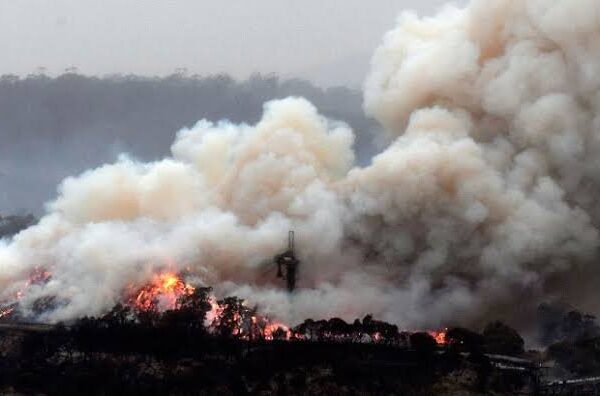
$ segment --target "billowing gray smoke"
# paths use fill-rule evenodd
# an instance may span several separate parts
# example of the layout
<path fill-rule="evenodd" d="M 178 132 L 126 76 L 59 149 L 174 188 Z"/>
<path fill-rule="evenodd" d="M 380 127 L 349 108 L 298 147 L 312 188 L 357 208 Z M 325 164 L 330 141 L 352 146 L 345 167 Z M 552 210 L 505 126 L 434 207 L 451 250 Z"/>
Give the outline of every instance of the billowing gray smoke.
<path fill-rule="evenodd" d="M 404 13 L 375 54 L 365 88 L 365 108 L 384 125 L 389 145 L 367 168 L 353 167 L 353 132 L 342 123 L 324 119 L 310 103 L 298 97 L 267 103 L 262 120 L 256 125 L 213 124 L 203 121 L 177 135 L 171 158 L 144 164 L 127 158 L 64 181 L 42 221 L 0 246 L 0 287 L 7 296 L 22 288 L 33 267 L 46 267 L 54 274 L 47 284 L 28 287 L 20 300 L 22 310 L 29 313 L 35 299 L 53 295 L 62 303 L 39 319 L 53 321 L 104 312 L 120 299 L 127 285 L 145 283 L 159 269 L 186 270 L 202 283 L 214 286 L 217 294 L 236 294 L 258 304 L 262 311 L 292 324 L 305 318 L 339 316 L 348 319 L 370 313 L 408 328 L 476 320 L 503 306 L 542 299 L 560 289 L 554 279 L 569 279 L 571 273 L 594 273 L 600 239 L 596 227 L 600 212 L 595 200 L 600 176 L 600 2 L 593 0 L 475 0 L 464 9 L 448 7 L 431 19 Z M 290 297 L 263 264 L 285 246 L 288 229 L 295 229 L 301 260 L 299 289 Z"/>

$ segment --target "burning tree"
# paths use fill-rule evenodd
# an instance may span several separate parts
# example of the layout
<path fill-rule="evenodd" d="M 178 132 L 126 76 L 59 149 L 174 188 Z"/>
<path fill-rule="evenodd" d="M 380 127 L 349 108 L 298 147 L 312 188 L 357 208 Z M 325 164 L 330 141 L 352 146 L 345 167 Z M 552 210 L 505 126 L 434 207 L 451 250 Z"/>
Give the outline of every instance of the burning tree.
<path fill-rule="evenodd" d="M 237 297 L 228 297 L 218 301 L 219 312 L 212 325 L 216 331 L 216 333 L 222 336 L 229 337 L 234 336 L 238 337 L 249 336 L 251 333 L 249 324 L 252 323 L 252 318 L 255 317 L 256 311 L 244 306 L 244 300 Z"/>

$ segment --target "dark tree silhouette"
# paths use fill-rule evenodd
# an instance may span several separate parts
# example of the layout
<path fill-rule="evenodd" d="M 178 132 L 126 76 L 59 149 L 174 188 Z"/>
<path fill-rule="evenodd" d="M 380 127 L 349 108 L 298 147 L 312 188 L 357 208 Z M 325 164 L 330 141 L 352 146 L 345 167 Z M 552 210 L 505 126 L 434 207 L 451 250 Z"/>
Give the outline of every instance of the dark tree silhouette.
<path fill-rule="evenodd" d="M 508 355 L 512 355 L 516 356 L 524 353 L 524 341 L 517 331 L 501 322 L 495 321 L 486 326 L 483 332 L 484 343 L 486 352 L 494 354 Z"/>
<path fill-rule="evenodd" d="M 204 323 L 207 313 L 212 309 L 209 298 L 212 288 L 197 288 L 190 294 L 185 294 L 179 297 L 175 309 L 167 311 L 162 315 L 161 320 L 162 324 L 168 327 L 177 327 L 187 329 L 193 331 L 205 331 Z"/>
<path fill-rule="evenodd" d="M 410 335 L 410 339 L 411 347 L 415 350 L 420 353 L 429 354 L 433 353 L 437 348 L 437 343 L 435 339 L 429 334 L 425 332 L 418 332 Z"/>
<path fill-rule="evenodd" d="M 112 327 L 121 328 L 133 322 L 134 318 L 133 310 L 128 306 L 119 303 L 113 307 L 113 309 L 103 316 L 101 320 L 106 327 Z"/>
<path fill-rule="evenodd" d="M 446 333 L 446 341 L 449 347 L 461 352 L 482 353 L 484 341 L 482 335 L 467 329 L 459 327 L 449 329 Z"/>

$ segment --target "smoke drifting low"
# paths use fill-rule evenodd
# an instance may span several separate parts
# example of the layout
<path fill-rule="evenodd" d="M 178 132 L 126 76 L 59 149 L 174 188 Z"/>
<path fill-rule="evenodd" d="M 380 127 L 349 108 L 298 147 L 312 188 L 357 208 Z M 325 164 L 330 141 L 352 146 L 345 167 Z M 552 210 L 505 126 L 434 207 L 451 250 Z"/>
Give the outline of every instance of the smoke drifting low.
<path fill-rule="evenodd" d="M 144 283 L 161 268 L 188 271 L 201 282 L 215 287 L 217 294 L 236 294 L 258 304 L 263 312 L 293 324 L 307 317 L 357 317 L 369 313 L 408 328 L 474 321 L 507 304 L 535 303 L 561 290 L 552 279 L 569 279 L 573 272 L 595 274 L 599 237 L 596 225 L 600 215 L 596 200 L 600 171 L 600 76 L 600 4 L 593 0 L 473 0 L 464 10 L 448 6 L 435 17 L 421 19 L 410 13 L 403 14 L 374 55 L 364 94 L 366 111 L 384 125 L 389 145 L 366 167 L 354 167 L 353 133 L 345 124 L 322 117 L 305 99 L 292 98 L 266 103 L 262 119 L 255 125 L 202 122 L 179 132 L 168 159 L 145 164 L 124 156 L 117 162 L 65 180 L 44 219 L 0 247 L 0 286 L 7 295 L 21 288 L 32 268 L 42 266 L 53 272 L 48 284 L 29 287 L 20 302 L 25 313 L 31 312 L 33 301 L 44 296 L 57 296 L 56 309 L 42 314 L 40 320 L 55 321 L 104 312 L 120 299 L 127 285 Z M 288 229 L 295 229 L 300 258 L 299 289 L 291 297 L 265 268 L 265 262 L 283 248 Z"/>

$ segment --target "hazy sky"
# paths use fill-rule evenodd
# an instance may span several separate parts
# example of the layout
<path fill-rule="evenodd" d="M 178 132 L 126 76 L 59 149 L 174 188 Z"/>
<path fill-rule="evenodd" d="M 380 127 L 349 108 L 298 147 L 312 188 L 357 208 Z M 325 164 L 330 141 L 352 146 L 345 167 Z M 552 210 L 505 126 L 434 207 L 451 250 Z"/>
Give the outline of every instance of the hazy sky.
<path fill-rule="evenodd" d="M 413 9 L 421 13 L 430 13 L 447 1 L 440 0 L 201 0 L 0 0 L 0 74 L 11 73 L 26 75 L 43 66 L 51 74 L 61 73 L 66 67 L 75 66 L 84 74 L 130 73 L 150 75 L 166 75 L 178 68 L 186 68 L 192 73 L 228 72 L 237 77 L 244 77 L 255 71 L 306 77 L 324 82 L 355 82 L 361 79 L 370 54 L 384 32 L 390 28 L 399 12 L 404 9 Z"/>

